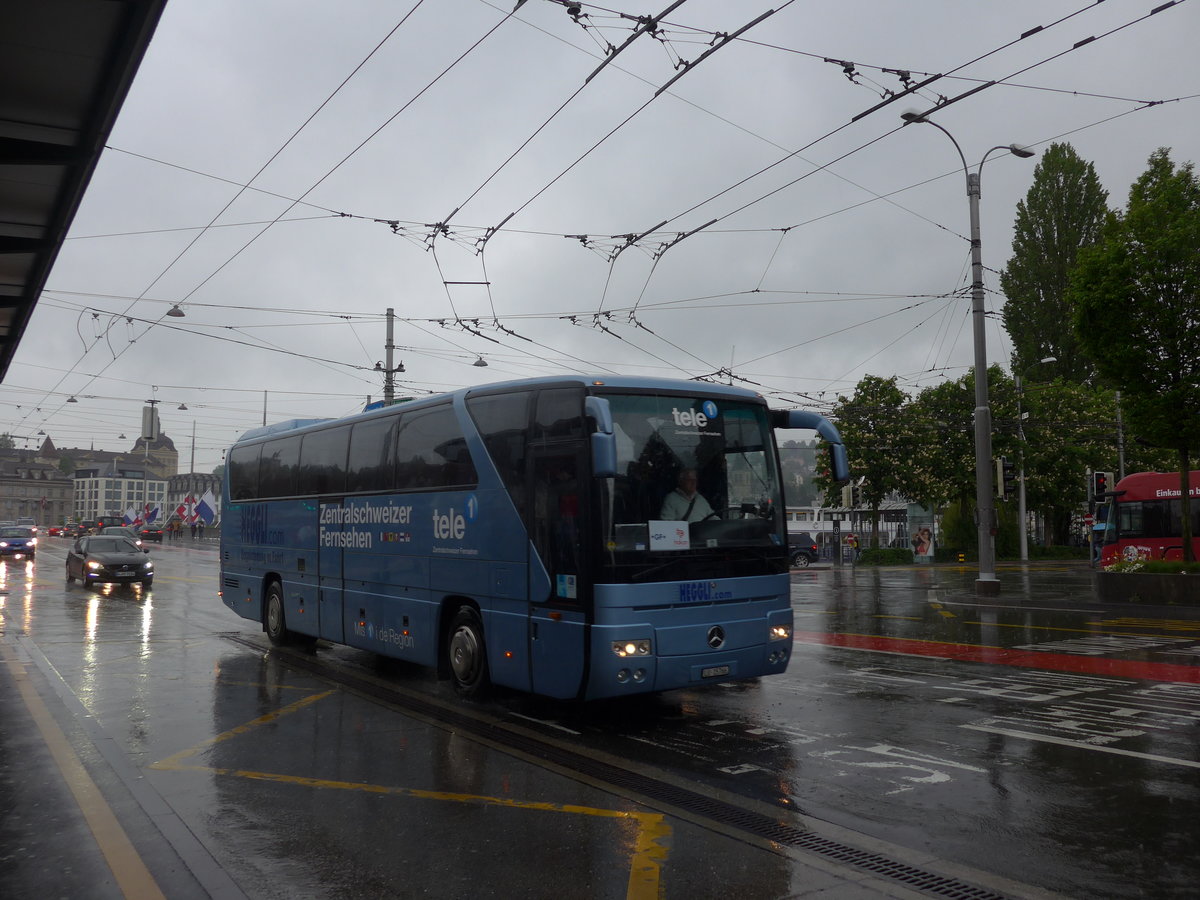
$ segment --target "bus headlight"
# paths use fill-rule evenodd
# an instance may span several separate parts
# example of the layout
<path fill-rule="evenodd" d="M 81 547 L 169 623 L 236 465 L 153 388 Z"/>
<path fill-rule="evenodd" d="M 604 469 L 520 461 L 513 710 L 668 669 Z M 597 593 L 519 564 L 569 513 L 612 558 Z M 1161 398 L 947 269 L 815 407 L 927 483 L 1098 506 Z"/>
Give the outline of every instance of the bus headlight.
<path fill-rule="evenodd" d="M 642 640 L 620 641 L 614 641 L 612 644 L 612 650 L 615 655 L 620 658 L 649 656 L 651 652 L 651 643 L 649 639 Z"/>
<path fill-rule="evenodd" d="M 792 637 L 792 630 L 790 626 L 786 625 L 772 625 L 769 631 L 769 640 L 773 641 L 788 640 Z"/>

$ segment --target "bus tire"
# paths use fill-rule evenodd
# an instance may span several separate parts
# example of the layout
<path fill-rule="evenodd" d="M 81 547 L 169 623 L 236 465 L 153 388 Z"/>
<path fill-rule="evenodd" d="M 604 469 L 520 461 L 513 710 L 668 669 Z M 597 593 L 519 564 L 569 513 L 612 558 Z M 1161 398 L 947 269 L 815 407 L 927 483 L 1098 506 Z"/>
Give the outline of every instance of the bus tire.
<path fill-rule="evenodd" d="M 457 693 L 463 697 L 476 698 L 483 696 L 490 685 L 490 678 L 482 622 L 474 607 L 461 606 L 452 619 L 447 638 L 447 658 L 451 676 Z"/>
<path fill-rule="evenodd" d="M 276 646 L 284 646 L 292 643 L 292 634 L 287 630 L 282 589 L 279 582 L 273 580 L 268 587 L 264 608 L 264 629 L 271 643 Z"/>

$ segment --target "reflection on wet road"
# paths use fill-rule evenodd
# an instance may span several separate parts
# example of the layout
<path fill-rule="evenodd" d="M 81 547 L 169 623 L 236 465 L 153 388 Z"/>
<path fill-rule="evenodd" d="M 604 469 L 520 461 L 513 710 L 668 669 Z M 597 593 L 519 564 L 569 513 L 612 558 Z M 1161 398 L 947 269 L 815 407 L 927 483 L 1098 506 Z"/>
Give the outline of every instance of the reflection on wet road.
<path fill-rule="evenodd" d="M 1090 569 L 1074 566 L 1001 570 L 1002 594 L 984 604 L 973 593 L 973 574 L 952 569 L 811 569 L 792 575 L 797 638 L 790 669 L 781 677 L 583 706 L 503 693 L 487 703 L 464 706 L 432 673 L 326 645 L 302 661 L 269 649 L 253 625 L 229 614 L 215 596 L 216 554 L 164 547 L 153 591 L 67 587 L 53 550 L 26 567 L 0 567 L 0 641 L 29 657 L 67 704 L 78 704 L 95 743 L 116 748 L 126 761 L 130 795 L 180 824 L 173 848 L 211 894 L 221 878 L 253 898 L 316 895 L 386 896 L 417 889 L 457 897 L 485 883 L 544 897 L 589 890 L 592 896 L 709 896 L 715 883 L 727 894 L 769 897 L 799 895 L 797 856 L 590 784 L 521 750 L 497 751 L 467 731 L 386 700 L 389 690 L 447 710 L 462 709 L 535 740 L 814 829 L 878 840 L 913 859 L 943 860 L 1070 896 L 1141 897 L 1189 896 L 1200 877 L 1200 681 L 1200 615 L 1194 610 L 1102 607 L 1092 599 Z M 385 693 L 364 693 L 339 680 L 341 671 L 369 678 Z M 165 853 L 147 862 L 161 884 L 174 872 Z"/>

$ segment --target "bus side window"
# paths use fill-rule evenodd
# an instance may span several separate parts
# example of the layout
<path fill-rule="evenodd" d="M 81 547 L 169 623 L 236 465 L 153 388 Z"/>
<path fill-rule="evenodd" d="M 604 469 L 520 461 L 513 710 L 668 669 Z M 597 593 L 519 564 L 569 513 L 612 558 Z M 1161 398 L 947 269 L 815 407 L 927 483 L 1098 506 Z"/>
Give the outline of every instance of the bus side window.
<path fill-rule="evenodd" d="M 259 468 L 259 497 L 281 497 L 295 494 L 296 469 L 298 465 L 301 439 L 299 435 L 270 441 L 263 445 Z"/>
<path fill-rule="evenodd" d="M 297 480 L 297 493 L 304 494 L 344 493 L 346 483 L 346 467 L 350 430 L 348 425 L 309 433 L 303 436 Z"/>
<path fill-rule="evenodd" d="M 397 457 L 400 462 L 397 481 L 400 489 L 435 487 L 469 486 L 476 483 L 477 476 L 465 444 L 465 440 L 452 408 L 447 404 L 434 409 L 405 415 L 398 438 Z"/>
<path fill-rule="evenodd" d="M 229 455 L 229 494 L 232 501 L 240 501 L 256 499 L 259 495 L 258 483 L 261 445 L 233 447 Z"/>
<path fill-rule="evenodd" d="M 484 395 L 467 399 L 467 407 L 479 431 L 489 455 L 517 510 L 524 518 L 526 514 L 525 478 L 526 474 L 526 435 L 528 430 L 529 406 L 533 394 L 530 390 L 511 393 Z"/>
<path fill-rule="evenodd" d="M 531 441 L 578 440 L 584 438 L 583 391 L 577 388 L 545 389 L 538 394 L 537 407 Z"/>
<path fill-rule="evenodd" d="M 395 448 L 398 417 L 391 416 L 368 421 L 356 423 L 351 431 L 347 469 L 347 492 L 386 491 L 394 489 L 396 474 Z"/>

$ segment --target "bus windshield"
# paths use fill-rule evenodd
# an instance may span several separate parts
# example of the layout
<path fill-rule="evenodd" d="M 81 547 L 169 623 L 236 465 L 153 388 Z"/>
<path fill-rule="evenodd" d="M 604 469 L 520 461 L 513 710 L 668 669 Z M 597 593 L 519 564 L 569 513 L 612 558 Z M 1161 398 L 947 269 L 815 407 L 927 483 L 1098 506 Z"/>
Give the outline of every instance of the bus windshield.
<path fill-rule="evenodd" d="M 739 547 L 782 547 L 782 505 L 777 462 L 766 406 L 726 399 L 718 403 L 711 400 L 664 395 L 610 395 L 617 450 L 617 477 L 606 481 L 600 505 L 602 516 L 600 539 L 603 553 L 627 554 L 624 563 L 634 563 L 637 556 L 710 551 Z"/>

